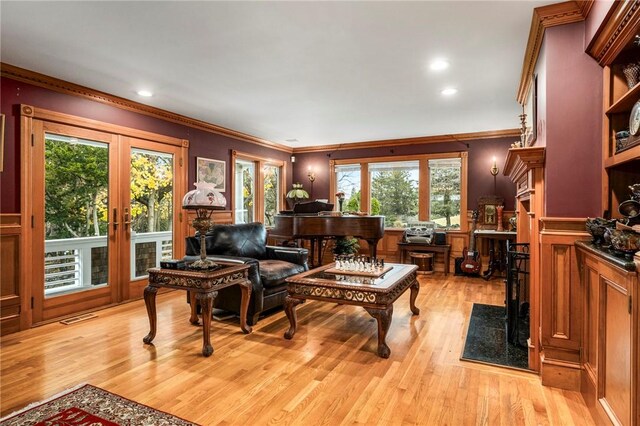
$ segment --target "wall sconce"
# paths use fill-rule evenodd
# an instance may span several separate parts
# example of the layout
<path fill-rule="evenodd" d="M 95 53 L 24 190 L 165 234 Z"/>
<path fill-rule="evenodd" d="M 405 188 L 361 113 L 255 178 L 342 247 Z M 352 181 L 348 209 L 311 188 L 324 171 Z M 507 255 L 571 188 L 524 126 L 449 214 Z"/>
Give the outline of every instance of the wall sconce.
<path fill-rule="evenodd" d="M 310 182 L 312 183 L 314 182 L 316 177 L 315 178 L 315 173 L 312 169 L 311 166 L 309 166 L 307 175 Z"/>
<path fill-rule="evenodd" d="M 494 155 L 493 160 L 493 164 L 490 170 L 490 172 L 494 177 L 498 174 L 499 170 L 496 162 L 496 158 Z"/>
<path fill-rule="evenodd" d="M 295 163 L 296 160 L 295 155 L 291 155 L 290 159 L 291 163 Z"/>

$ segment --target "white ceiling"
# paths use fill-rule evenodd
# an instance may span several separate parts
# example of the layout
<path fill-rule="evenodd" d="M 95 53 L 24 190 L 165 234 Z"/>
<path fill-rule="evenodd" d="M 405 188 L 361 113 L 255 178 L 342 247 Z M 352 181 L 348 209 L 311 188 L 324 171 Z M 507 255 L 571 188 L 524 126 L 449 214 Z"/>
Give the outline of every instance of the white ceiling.
<path fill-rule="evenodd" d="M 533 8 L 550 2 L 513 1 L 429 2 L 188 2 L 15 2 L 2 0 L 0 8 L 1 20 L 0 59 L 4 62 L 293 147 L 516 128 L 519 125 L 516 94 Z M 429 70 L 429 62 L 438 56 L 450 60 L 450 69 L 439 73 Z M 460 91 L 452 97 L 444 98 L 439 91 L 451 85 Z M 141 98 L 135 93 L 142 88 L 155 92 L 153 98 Z"/>

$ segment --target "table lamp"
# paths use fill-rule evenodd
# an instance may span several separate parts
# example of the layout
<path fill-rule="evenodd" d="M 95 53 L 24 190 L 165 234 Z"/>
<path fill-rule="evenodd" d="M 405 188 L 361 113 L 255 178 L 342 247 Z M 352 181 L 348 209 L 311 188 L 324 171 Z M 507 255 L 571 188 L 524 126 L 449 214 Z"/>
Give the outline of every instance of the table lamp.
<path fill-rule="evenodd" d="M 196 189 L 189 191 L 183 198 L 182 204 L 184 209 L 196 211 L 196 216 L 191 225 L 198 231 L 200 238 L 200 259 L 189 265 L 189 269 L 206 270 L 216 269 L 219 265 L 206 257 L 206 249 L 205 234 L 213 224 L 211 217 L 214 210 L 224 210 L 226 205 L 226 200 L 224 196 L 214 188 L 214 185 L 206 182 L 195 182 Z"/>

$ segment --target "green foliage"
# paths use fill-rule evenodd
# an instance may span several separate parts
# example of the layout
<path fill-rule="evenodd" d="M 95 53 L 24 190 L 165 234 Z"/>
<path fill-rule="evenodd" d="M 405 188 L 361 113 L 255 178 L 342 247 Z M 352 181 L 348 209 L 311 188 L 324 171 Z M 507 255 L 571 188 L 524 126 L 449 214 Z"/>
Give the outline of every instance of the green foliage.
<path fill-rule="evenodd" d="M 274 220 L 273 216 L 278 213 L 278 167 L 270 166 L 266 166 L 264 169 L 264 191 L 265 213 L 265 226 L 274 226 Z"/>
<path fill-rule="evenodd" d="M 351 212 L 356 212 L 360 211 L 360 203 L 361 195 L 360 190 L 356 192 L 351 194 L 350 198 L 348 199 L 346 203 L 345 210 Z"/>
<path fill-rule="evenodd" d="M 373 212 L 373 199 L 376 199 L 379 203 L 380 214 L 385 216 L 387 224 L 391 223 L 395 226 L 403 226 L 403 220 L 408 217 L 416 216 L 418 212 L 418 191 L 410 177 L 410 173 L 404 170 L 377 171 L 372 180 L 372 214 Z"/>
<path fill-rule="evenodd" d="M 172 158 L 144 152 L 133 152 L 131 156 L 130 188 L 131 202 L 132 229 L 137 232 L 154 232 L 171 230 L 173 198 L 172 189 L 173 177 Z"/>
<path fill-rule="evenodd" d="M 446 227 L 451 227 L 451 217 L 460 215 L 460 202 L 459 198 L 460 192 L 460 170 L 457 168 L 434 168 L 431 172 L 431 200 L 430 205 L 431 213 L 430 218 L 433 220 L 441 218 L 446 218 Z"/>
<path fill-rule="evenodd" d="M 102 147 L 79 144 L 74 144 L 52 140 L 45 140 L 45 216 L 46 220 L 45 239 L 55 239 L 101 235 L 106 234 L 107 227 L 108 165 L 108 150 Z"/>
<path fill-rule="evenodd" d="M 254 195 L 253 194 L 254 186 L 254 182 L 253 175 L 250 168 L 243 168 L 242 172 L 243 180 L 243 207 L 246 211 L 245 215 L 245 223 L 253 222 L 254 218 L 253 217 Z"/>
<path fill-rule="evenodd" d="M 376 198 L 372 198 L 371 203 L 371 215 L 380 215 L 381 210 L 381 206 L 379 200 Z"/>
<path fill-rule="evenodd" d="M 359 247 L 358 240 L 354 238 L 339 237 L 335 241 L 333 249 L 333 255 L 349 255 L 358 253 Z"/>

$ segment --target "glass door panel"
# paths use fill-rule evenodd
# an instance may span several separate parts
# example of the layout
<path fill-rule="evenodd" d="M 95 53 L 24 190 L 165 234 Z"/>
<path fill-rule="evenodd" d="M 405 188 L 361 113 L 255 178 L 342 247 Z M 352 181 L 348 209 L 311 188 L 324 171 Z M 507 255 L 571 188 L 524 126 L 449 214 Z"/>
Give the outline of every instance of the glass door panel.
<path fill-rule="evenodd" d="M 90 140 L 49 133 L 44 134 L 44 161 L 45 167 L 44 198 L 45 202 L 44 217 L 45 254 L 44 261 L 44 298 L 82 291 L 109 285 L 109 270 L 108 266 L 109 252 L 108 241 L 109 201 L 109 144 Z"/>
<path fill-rule="evenodd" d="M 130 227 L 130 279 L 137 279 L 148 276 L 147 269 L 159 266 L 161 260 L 171 259 L 173 255 L 174 169 L 174 158 L 172 154 L 136 148 L 131 148 L 130 163 L 130 211 L 125 207 L 124 227 Z"/>
<path fill-rule="evenodd" d="M 274 226 L 275 224 L 274 216 L 280 211 L 280 166 L 266 165 L 263 167 L 264 181 L 264 205 L 265 209 L 264 216 L 264 222 L 265 226 L 270 227 Z"/>
<path fill-rule="evenodd" d="M 250 223 L 255 221 L 255 200 L 254 196 L 255 192 L 255 163 L 251 161 L 241 160 L 236 160 L 235 169 L 235 198 L 236 202 L 235 209 L 235 223 Z"/>

